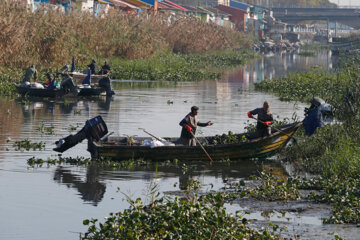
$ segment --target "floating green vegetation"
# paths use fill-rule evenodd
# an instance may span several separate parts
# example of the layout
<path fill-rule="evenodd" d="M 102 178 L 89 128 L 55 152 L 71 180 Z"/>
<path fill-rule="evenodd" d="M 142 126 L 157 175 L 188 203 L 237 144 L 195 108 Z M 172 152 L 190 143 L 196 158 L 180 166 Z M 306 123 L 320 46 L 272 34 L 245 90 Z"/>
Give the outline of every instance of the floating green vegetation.
<path fill-rule="evenodd" d="M 91 163 L 91 159 L 90 158 L 80 157 L 63 157 L 59 156 L 59 157 L 55 159 L 49 158 L 45 160 L 41 158 L 33 157 L 27 160 L 27 164 L 33 167 L 41 167 L 44 165 L 42 164 L 53 165 L 58 165 L 66 163 L 68 164 L 77 165 L 88 165 Z"/>
<path fill-rule="evenodd" d="M 45 159 L 34 157 L 30 158 L 27 162 L 29 166 L 36 167 L 41 167 L 45 164 L 48 166 L 53 165 L 57 165 L 66 164 L 82 166 L 95 165 L 103 168 L 108 170 L 112 170 L 127 169 L 127 170 L 142 166 L 147 166 L 155 164 L 163 166 L 170 165 L 172 164 L 178 166 L 178 160 L 169 161 L 171 160 L 159 162 L 148 161 L 143 159 L 131 159 L 123 161 L 113 161 L 106 158 L 94 159 L 82 157 L 62 157 L 61 155 L 57 158 L 51 158 Z M 189 167 L 184 164 L 187 168 Z"/>
<path fill-rule="evenodd" d="M 316 52 L 312 51 L 302 51 L 298 53 L 299 56 L 310 57 L 316 56 Z"/>
<path fill-rule="evenodd" d="M 98 219 L 88 219 L 83 221 L 83 225 L 89 226 L 87 232 L 80 238 L 84 240 L 109 239 L 211 239 L 281 239 L 280 235 L 275 233 L 267 228 L 259 232 L 248 227 L 246 219 L 239 216 L 226 213 L 224 204 L 229 198 L 227 194 L 223 193 L 209 194 L 199 197 L 192 198 L 191 201 L 187 198 L 181 199 L 177 198 L 164 197 L 156 200 L 148 205 L 144 205 L 140 199 L 131 202 L 131 207 L 122 212 L 112 213 L 107 217 L 104 223 L 98 223 Z M 278 226 L 273 226 L 273 229 L 278 228 Z"/>
<path fill-rule="evenodd" d="M 76 126 L 70 124 L 69 128 L 68 126 L 68 131 L 71 132 L 76 131 L 78 129 L 79 125 L 78 122 Z"/>
<path fill-rule="evenodd" d="M 254 188 L 247 189 L 245 192 L 247 195 L 255 198 L 260 200 L 273 201 L 286 200 L 284 201 L 292 200 L 296 200 L 300 199 L 300 194 L 296 184 L 295 185 L 291 179 L 282 179 L 271 174 L 265 172 L 261 172 L 260 175 L 254 178 L 261 182 L 260 184 Z"/>
<path fill-rule="evenodd" d="M 231 132 L 233 131 L 228 131 L 227 135 L 226 133 L 225 133 L 221 135 L 216 135 L 214 138 L 213 143 L 214 145 L 223 144 L 233 144 L 241 142 L 245 142 L 247 140 L 247 136 L 246 135 L 242 135 L 240 138 L 236 135 Z"/>
<path fill-rule="evenodd" d="M 329 44 L 325 44 L 317 42 L 312 42 L 314 43 L 307 44 L 301 47 L 302 50 L 328 50 L 330 49 L 330 45 Z"/>
<path fill-rule="evenodd" d="M 16 151 L 21 150 L 25 150 L 29 151 L 31 149 L 35 151 L 36 150 L 44 150 L 45 148 L 45 142 L 32 142 L 28 139 L 24 139 L 26 140 L 17 141 L 13 144 L 13 148 L 14 146 Z"/>
<path fill-rule="evenodd" d="M 42 122 L 38 128 L 38 130 L 41 134 L 45 134 L 52 135 L 56 132 L 54 131 L 55 127 L 53 125 L 49 126 L 47 126 L 43 123 Z"/>
<path fill-rule="evenodd" d="M 298 181 L 294 181 L 292 178 L 288 178 L 283 176 L 277 176 L 274 174 L 272 169 L 270 169 L 270 172 L 263 171 L 256 175 L 249 176 L 252 181 L 252 184 L 246 184 L 244 180 L 241 180 L 237 183 L 229 185 L 228 190 L 232 190 L 233 195 L 239 198 L 254 198 L 263 201 L 282 201 L 299 200 L 300 198 L 299 186 Z"/>
<path fill-rule="evenodd" d="M 0 95 L 13 95 L 11 94 L 15 93 L 16 87 L 15 89 L 14 83 L 18 83 L 22 77 L 21 72 L 21 70 L 12 69 L 8 68 L 0 68 Z"/>
<path fill-rule="evenodd" d="M 218 52 L 207 54 L 186 55 L 172 54 L 162 55 L 156 56 L 150 59 L 144 59 L 128 61 L 116 59 L 111 60 L 113 67 L 111 74 L 111 78 L 125 80 L 144 80 L 171 81 L 175 82 L 186 81 L 196 81 L 214 79 L 220 78 L 221 74 L 225 69 L 243 64 L 250 59 L 252 59 L 256 56 L 253 52 L 244 50 L 227 50 L 229 51 Z"/>

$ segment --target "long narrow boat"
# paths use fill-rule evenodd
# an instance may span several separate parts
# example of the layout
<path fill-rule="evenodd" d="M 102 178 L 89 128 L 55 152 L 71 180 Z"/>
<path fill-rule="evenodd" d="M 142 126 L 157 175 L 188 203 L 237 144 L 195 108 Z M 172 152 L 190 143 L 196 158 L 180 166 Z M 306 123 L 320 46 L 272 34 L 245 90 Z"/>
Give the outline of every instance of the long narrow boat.
<path fill-rule="evenodd" d="M 15 86 L 18 93 L 23 96 L 28 95 L 26 96 L 40 97 L 53 98 L 57 98 L 65 96 L 65 95 L 70 96 L 98 96 L 102 94 L 102 93 L 105 94 L 105 89 L 98 87 L 94 86 L 87 88 L 82 87 L 78 87 L 78 93 L 79 94 L 75 95 L 64 89 L 60 88 L 51 89 L 41 88 L 34 88 L 26 86 L 24 86 L 21 84 L 16 84 Z"/>
<path fill-rule="evenodd" d="M 175 146 L 162 146 L 158 147 L 142 146 L 141 144 L 144 140 L 150 138 L 133 138 L 137 144 L 128 145 L 128 138 L 124 137 L 116 137 L 108 136 L 105 140 L 89 141 L 89 149 L 93 157 L 103 157 L 110 158 L 114 160 L 124 160 L 142 158 L 156 160 L 170 160 L 174 159 L 185 160 L 208 160 L 200 146 L 187 146 L 176 144 L 178 138 L 163 138 L 170 142 L 175 143 Z M 270 157 L 286 146 L 294 134 L 302 124 L 300 121 L 295 123 L 281 126 L 278 128 L 280 131 L 273 130 L 272 135 L 265 137 L 250 137 L 255 134 L 244 133 L 236 135 L 240 143 L 226 144 L 214 144 L 215 137 L 208 137 L 198 138 L 200 142 L 204 143 L 204 147 L 214 160 L 224 160 L 226 159 L 235 160 Z"/>
<path fill-rule="evenodd" d="M 16 84 L 15 86 L 18 93 L 23 96 L 27 95 L 28 96 L 40 97 L 51 98 L 55 98 L 64 96 L 66 93 L 64 89 L 58 89 L 60 88 L 54 89 L 38 88 L 34 88 L 26 86 L 24 86 L 21 84 Z"/>

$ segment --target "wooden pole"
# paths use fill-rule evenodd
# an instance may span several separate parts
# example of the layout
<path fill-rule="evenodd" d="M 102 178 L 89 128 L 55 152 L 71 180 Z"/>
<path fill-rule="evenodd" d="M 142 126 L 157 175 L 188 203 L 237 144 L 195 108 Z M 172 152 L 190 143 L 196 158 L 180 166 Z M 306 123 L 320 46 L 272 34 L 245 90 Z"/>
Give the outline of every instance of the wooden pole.
<path fill-rule="evenodd" d="M 190 130 L 191 135 L 195 138 L 195 139 L 202 149 L 208 158 L 210 159 L 211 163 L 213 163 L 213 159 L 211 157 L 205 149 L 200 142 Z"/>

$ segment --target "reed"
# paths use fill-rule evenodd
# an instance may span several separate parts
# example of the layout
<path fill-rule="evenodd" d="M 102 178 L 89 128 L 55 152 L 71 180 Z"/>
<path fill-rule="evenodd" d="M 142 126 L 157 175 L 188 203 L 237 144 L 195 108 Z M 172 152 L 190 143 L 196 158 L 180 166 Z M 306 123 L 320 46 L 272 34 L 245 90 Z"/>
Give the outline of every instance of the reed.
<path fill-rule="evenodd" d="M 34 13 L 26 9 L 23 5 L 13 1 L 0 1 L 0 8 L 0 54 L 0 66 L 4 66 L 23 69 L 33 63 L 44 68 L 59 66 L 67 63 L 74 54 L 80 64 L 88 62 L 89 58 L 103 58 L 116 57 L 126 59 L 140 59 L 149 58 L 162 53 L 178 53 L 182 54 L 197 53 L 234 48 L 248 48 L 253 41 L 244 34 L 233 30 L 202 22 L 196 19 L 185 16 L 176 16 L 177 20 L 171 19 L 169 15 L 160 13 L 156 14 L 145 13 L 141 15 L 126 14 L 113 10 L 101 18 L 97 18 L 90 14 L 74 10 L 70 15 L 64 15 L 63 13 L 47 9 L 40 10 Z"/>

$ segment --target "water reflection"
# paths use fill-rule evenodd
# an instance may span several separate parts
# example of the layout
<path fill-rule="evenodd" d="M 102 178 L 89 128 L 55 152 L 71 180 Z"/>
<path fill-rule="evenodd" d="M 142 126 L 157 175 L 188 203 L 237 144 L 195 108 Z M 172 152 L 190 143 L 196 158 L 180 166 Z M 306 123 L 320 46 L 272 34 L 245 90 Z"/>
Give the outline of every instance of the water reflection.
<path fill-rule="evenodd" d="M 265 79 L 272 79 L 281 77 L 290 73 L 305 71 L 314 67 L 322 69 L 326 71 L 333 71 L 339 64 L 337 56 L 332 56 L 331 51 L 321 50 L 316 51 L 316 56 L 314 57 L 299 56 L 296 51 L 284 51 L 286 50 L 276 53 L 270 52 L 262 56 L 261 58 L 242 67 L 236 68 L 235 70 L 227 72 L 225 78 L 230 80 L 228 82 L 242 82 L 241 89 L 244 90 L 248 90 L 253 87 L 253 83 L 261 82 Z"/>
<path fill-rule="evenodd" d="M 22 106 L 22 111 L 25 118 L 30 118 L 35 115 L 35 113 L 39 112 L 43 112 L 42 114 L 48 115 L 67 114 L 73 113 L 76 109 L 80 107 L 86 111 L 90 110 L 90 103 L 96 103 L 98 108 L 102 110 L 109 111 L 111 101 L 113 101 L 113 97 L 102 96 L 104 97 L 97 97 L 79 98 L 81 99 L 73 98 L 57 99 L 35 98 L 17 98 L 16 101 L 18 104 Z"/>
<path fill-rule="evenodd" d="M 106 188 L 105 183 L 99 182 L 100 168 L 94 165 L 92 165 L 87 168 L 85 179 L 83 179 L 83 176 L 72 172 L 71 169 L 61 166 L 57 167 L 54 173 L 54 181 L 58 183 L 63 184 L 69 187 L 76 189 L 79 193 L 84 202 L 91 202 L 95 206 L 97 206 L 104 196 Z"/>
<path fill-rule="evenodd" d="M 187 190 L 190 180 L 195 180 L 205 176 L 209 178 L 221 179 L 221 183 L 225 184 L 229 182 L 238 182 L 239 179 L 247 179 L 252 175 L 256 175 L 264 169 L 272 169 L 272 171 L 281 176 L 286 176 L 286 172 L 282 168 L 281 164 L 270 161 L 245 160 L 237 162 L 216 162 L 212 164 L 205 162 L 186 162 L 177 164 L 167 163 L 158 163 L 132 168 L 128 170 L 122 170 L 118 171 L 100 167 L 99 165 L 93 164 L 86 168 L 86 175 L 73 170 L 70 166 L 57 166 L 53 178 L 55 182 L 76 190 L 79 194 L 84 202 L 89 202 L 96 207 L 103 198 L 106 191 L 106 187 L 105 180 L 121 181 L 144 180 L 144 182 L 149 182 L 155 179 L 161 179 L 164 181 L 178 178 L 178 183 L 172 191 Z M 217 190 L 225 185 L 221 185 L 215 186 L 211 183 L 212 189 Z M 208 186 L 210 184 L 203 182 L 204 186 Z"/>

